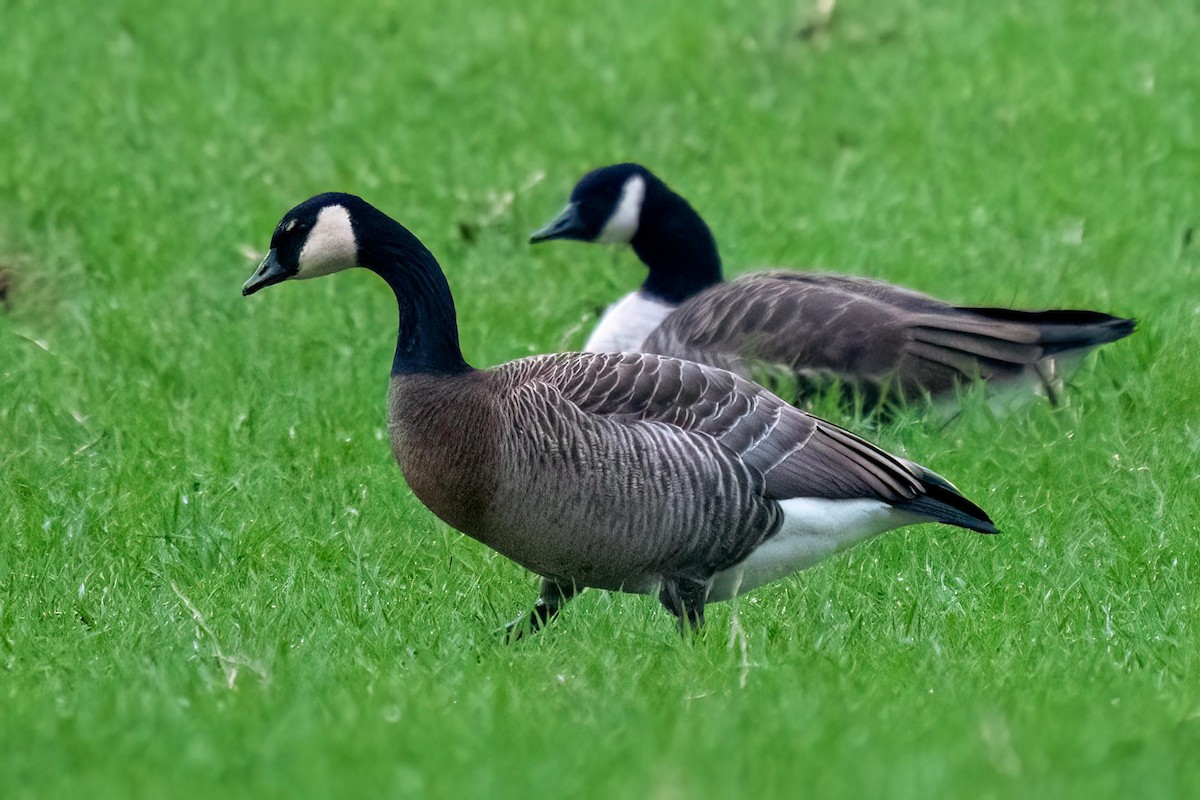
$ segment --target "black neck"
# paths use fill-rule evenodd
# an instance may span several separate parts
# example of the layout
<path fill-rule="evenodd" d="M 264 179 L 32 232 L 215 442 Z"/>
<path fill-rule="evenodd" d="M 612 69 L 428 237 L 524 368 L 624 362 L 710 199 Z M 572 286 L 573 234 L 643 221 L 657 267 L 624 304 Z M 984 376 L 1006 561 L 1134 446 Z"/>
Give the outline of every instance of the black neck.
<path fill-rule="evenodd" d="M 389 220 L 382 230 L 373 231 L 375 240 L 365 251 L 360 263 L 382 277 L 394 291 L 399 306 L 399 328 L 391 375 L 410 374 L 458 374 L 472 370 L 461 354 L 454 302 L 444 275 L 436 260 L 414 235 Z"/>
<path fill-rule="evenodd" d="M 643 292 L 677 305 L 704 289 L 722 281 L 721 263 L 715 240 L 708 226 L 696 211 L 680 196 L 661 184 L 648 190 L 637 231 L 631 243 L 638 256 L 648 268 L 648 275 L 642 286 Z"/>

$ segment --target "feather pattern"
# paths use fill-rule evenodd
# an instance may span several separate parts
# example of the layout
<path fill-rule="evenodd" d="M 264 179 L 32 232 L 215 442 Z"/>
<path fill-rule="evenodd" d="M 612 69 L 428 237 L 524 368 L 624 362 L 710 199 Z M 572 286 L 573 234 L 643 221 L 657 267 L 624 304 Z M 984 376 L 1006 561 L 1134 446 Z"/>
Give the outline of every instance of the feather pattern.
<path fill-rule="evenodd" d="M 950 394 L 958 385 L 981 378 L 993 381 L 1036 379 L 1056 356 L 1082 351 L 1131 333 L 1133 322 L 1095 312 L 1025 312 L 952 306 L 925 295 L 877 281 L 838 275 L 767 271 L 712 286 L 681 305 L 643 343 L 640 350 L 708 363 L 749 376 L 758 365 L 782 366 L 811 381 L 831 379 L 880 391 L 888 386 L 905 396 Z"/>
<path fill-rule="evenodd" d="M 790 498 L 871 499 L 899 507 L 927 493 L 920 471 L 852 434 L 794 408 L 762 388 L 728 372 L 680 360 L 644 354 L 565 354 L 521 359 L 492 370 L 452 379 L 475 399 L 448 405 L 423 387 L 423 379 L 400 375 L 393 377 L 390 419 L 398 459 L 416 494 L 443 519 L 537 573 L 584 586 L 647 592 L 665 575 L 685 575 L 704 580 L 744 559 L 778 530 L 783 517 L 779 502 Z M 471 475 L 478 486 L 446 481 L 446 475 Z M 976 528 L 992 530 L 980 511 Z M 455 453 L 448 442 L 468 443 Z"/>

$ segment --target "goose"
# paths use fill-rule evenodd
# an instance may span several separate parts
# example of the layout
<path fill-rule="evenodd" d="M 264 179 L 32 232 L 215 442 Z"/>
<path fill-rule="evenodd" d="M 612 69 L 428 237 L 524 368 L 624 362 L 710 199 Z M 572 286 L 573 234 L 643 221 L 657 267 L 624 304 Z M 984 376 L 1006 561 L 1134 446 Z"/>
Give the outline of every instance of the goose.
<path fill-rule="evenodd" d="M 833 382 L 874 401 L 884 398 L 903 401 L 927 396 L 951 405 L 960 387 L 981 377 L 993 388 L 1036 389 L 1057 404 L 1063 377 L 1092 348 L 1125 337 L 1134 330 L 1135 321 L 1084 310 L 1023 311 L 999 308 L 957 306 L 905 288 L 862 277 L 777 270 L 754 272 L 725 283 L 716 243 L 709 227 L 689 203 L 642 165 L 627 163 L 599 168 L 585 175 L 573 189 L 568 205 L 556 218 L 530 236 L 531 243 L 565 239 L 630 246 L 649 270 L 643 285 L 608 308 L 583 348 L 589 352 L 637 351 L 678 357 L 728 369 L 746 377 L 783 372 L 794 377 L 800 398 Z"/>
<path fill-rule="evenodd" d="M 461 353 L 454 302 L 443 272 L 431 252 L 407 229 L 356 195 L 327 192 L 289 210 L 272 233 L 269 251 L 242 289 L 245 296 L 285 280 L 314 278 L 358 266 L 373 271 L 392 287 L 400 313 L 388 395 L 388 430 L 394 456 L 412 492 L 439 519 L 542 577 L 534 608 L 508 628 L 534 632 L 550 621 L 577 592 L 585 587 L 655 595 L 687 631 L 702 625 L 705 604 L 726 600 L 814 564 L 860 541 L 904 525 L 934 521 L 983 533 L 998 532 L 986 513 L 935 472 L 884 451 L 840 428 L 796 409 L 763 388 L 724 370 L 670 357 L 638 353 L 570 353 L 525 357 L 485 371 L 471 367 Z"/>

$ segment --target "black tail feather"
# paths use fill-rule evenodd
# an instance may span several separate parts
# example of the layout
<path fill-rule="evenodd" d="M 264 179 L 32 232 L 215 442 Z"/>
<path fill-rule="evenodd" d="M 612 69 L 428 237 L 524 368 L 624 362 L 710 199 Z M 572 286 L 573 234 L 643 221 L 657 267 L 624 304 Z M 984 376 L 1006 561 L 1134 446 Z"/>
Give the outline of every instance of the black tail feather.
<path fill-rule="evenodd" d="M 1043 347 L 1045 355 L 1095 347 L 1121 339 L 1133 333 L 1136 327 L 1136 320 L 1118 317 L 1100 312 L 1081 310 L 1022 311 L 1002 308 L 978 308 L 973 307 L 959 309 L 996 321 L 1035 326 L 1039 333 L 1038 343 Z"/>
<path fill-rule="evenodd" d="M 996 534 L 1000 532 L 985 511 L 961 494 L 953 485 L 937 474 L 913 464 L 917 471 L 925 493 L 912 499 L 895 505 L 896 508 L 928 517 L 935 521 L 960 527 L 986 534 Z"/>

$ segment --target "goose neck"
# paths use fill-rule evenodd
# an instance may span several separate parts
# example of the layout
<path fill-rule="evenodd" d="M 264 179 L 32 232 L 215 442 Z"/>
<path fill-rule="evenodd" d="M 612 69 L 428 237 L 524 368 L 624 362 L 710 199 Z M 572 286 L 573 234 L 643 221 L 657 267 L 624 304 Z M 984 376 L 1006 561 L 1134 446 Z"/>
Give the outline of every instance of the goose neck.
<path fill-rule="evenodd" d="M 472 371 L 461 353 L 454 302 L 444 274 L 433 255 L 412 235 L 404 231 L 391 233 L 371 247 L 361 259 L 362 265 L 374 271 L 388 283 L 396 297 L 399 314 L 399 327 L 391 375 L 418 374 L 450 375 Z"/>
<path fill-rule="evenodd" d="M 722 281 L 721 261 L 715 240 L 708 226 L 696 211 L 681 197 L 671 193 L 647 201 L 638 230 L 631 242 L 634 251 L 648 268 L 648 275 L 642 286 L 644 293 L 668 303 L 679 304 L 705 289 Z"/>

